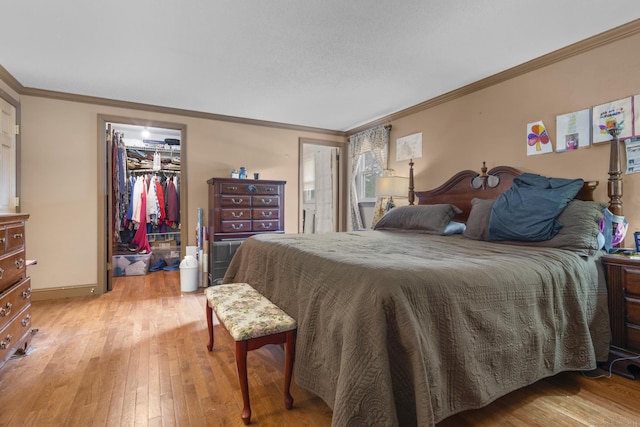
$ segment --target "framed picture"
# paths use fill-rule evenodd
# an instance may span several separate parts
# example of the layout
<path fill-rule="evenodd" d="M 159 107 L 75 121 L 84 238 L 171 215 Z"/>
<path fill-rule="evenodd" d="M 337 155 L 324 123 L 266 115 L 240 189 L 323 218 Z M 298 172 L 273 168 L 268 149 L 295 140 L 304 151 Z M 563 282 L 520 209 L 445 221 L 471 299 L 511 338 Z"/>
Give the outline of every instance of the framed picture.
<path fill-rule="evenodd" d="M 632 97 L 626 98 L 599 105 L 592 108 L 592 139 L 594 144 L 604 142 L 610 141 L 612 138 L 607 131 L 607 121 L 614 115 L 616 119 L 617 125 L 622 128 L 621 132 L 618 137 L 620 139 L 628 138 L 633 136 L 633 130 Z"/>

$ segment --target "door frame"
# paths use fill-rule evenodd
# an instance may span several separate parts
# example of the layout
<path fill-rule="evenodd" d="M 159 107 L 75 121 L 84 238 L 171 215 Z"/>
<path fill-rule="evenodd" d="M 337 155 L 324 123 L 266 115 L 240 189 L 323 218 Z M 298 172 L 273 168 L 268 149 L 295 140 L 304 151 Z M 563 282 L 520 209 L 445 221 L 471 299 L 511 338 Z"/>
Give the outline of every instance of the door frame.
<path fill-rule="evenodd" d="M 13 155 L 14 165 L 13 164 L 14 172 L 14 186 L 15 194 L 13 194 L 14 201 L 13 208 L 16 213 L 21 213 L 20 202 L 21 187 L 20 183 L 21 165 L 21 137 L 20 132 L 15 130 L 20 128 L 21 111 L 19 101 L 15 99 L 8 93 L 1 88 L 0 89 L 0 98 L 12 106 L 14 110 L 14 123 L 11 124 L 14 126 L 14 151 Z"/>
<path fill-rule="evenodd" d="M 302 226 L 303 209 L 304 203 L 303 190 L 303 183 L 304 145 L 318 145 L 327 146 L 339 149 L 338 156 L 336 176 L 337 182 L 336 186 L 337 192 L 335 203 L 335 214 L 337 231 L 346 231 L 346 212 L 344 203 L 346 191 L 345 185 L 347 181 L 344 177 L 346 177 L 346 144 L 339 142 L 300 137 L 299 140 L 298 154 L 299 152 L 298 167 L 299 176 L 298 179 L 298 231 L 303 233 Z"/>
<path fill-rule="evenodd" d="M 167 122 L 157 120 L 98 114 L 97 119 L 97 130 L 98 152 L 97 160 L 98 204 L 97 216 L 98 244 L 97 276 L 96 293 L 101 294 L 111 290 L 112 278 L 112 267 L 111 263 L 113 252 L 111 237 L 113 233 L 111 225 L 111 206 L 112 183 L 110 179 L 112 169 L 111 152 L 106 133 L 107 123 L 116 123 L 179 130 L 181 134 L 180 149 L 181 165 L 180 184 L 180 208 L 181 226 L 180 230 L 181 244 L 181 259 L 185 253 L 185 246 L 183 242 L 187 242 L 187 229 L 182 225 L 186 224 L 188 200 L 187 164 L 185 160 L 187 156 L 187 128 L 186 124 Z"/>

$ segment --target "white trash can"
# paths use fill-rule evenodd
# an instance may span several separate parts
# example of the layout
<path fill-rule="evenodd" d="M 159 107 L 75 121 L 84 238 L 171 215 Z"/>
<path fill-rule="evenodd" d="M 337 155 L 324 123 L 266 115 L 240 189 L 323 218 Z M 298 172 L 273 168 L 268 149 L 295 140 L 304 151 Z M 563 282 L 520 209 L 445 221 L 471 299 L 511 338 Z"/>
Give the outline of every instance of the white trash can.
<path fill-rule="evenodd" d="M 198 290 L 198 263 L 196 259 L 192 255 L 187 255 L 180 263 L 180 276 L 181 292 L 192 292 Z"/>

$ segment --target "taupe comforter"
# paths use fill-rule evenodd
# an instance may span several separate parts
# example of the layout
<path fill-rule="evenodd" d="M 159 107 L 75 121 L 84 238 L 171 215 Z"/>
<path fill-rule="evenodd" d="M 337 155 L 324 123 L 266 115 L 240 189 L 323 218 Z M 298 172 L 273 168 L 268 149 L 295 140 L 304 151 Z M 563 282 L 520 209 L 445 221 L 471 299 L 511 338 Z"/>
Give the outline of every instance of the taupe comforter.
<path fill-rule="evenodd" d="M 597 258 L 583 258 L 567 250 L 516 246 L 470 240 L 460 236 L 438 236 L 380 231 L 313 235 L 257 235 L 244 241 L 233 258 L 224 282 L 248 282 L 298 321 L 295 369 L 295 382 L 320 396 L 333 410 L 333 426 L 428 426 L 462 410 L 484 406 L 504 394 L 561 371 L 596 368 L 596 360 L 606 360 L 609 342 L 609 331 L 605 281 Z"/>

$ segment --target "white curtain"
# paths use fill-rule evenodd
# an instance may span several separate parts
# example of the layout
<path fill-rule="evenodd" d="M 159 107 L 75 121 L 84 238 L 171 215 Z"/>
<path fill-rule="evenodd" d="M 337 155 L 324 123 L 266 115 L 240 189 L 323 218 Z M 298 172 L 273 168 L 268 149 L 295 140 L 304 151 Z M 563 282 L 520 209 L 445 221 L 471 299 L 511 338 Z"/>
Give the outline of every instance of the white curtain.
<path fill-rule="evenodd" d="M 387 163 L 387 159 L 389 142 L 390 126 L 385 126 L 381 125 L 361 132 L 351 136 L 349 142 L 349 153 L 351 176 L 351 182 L 349 194 L 349 208 L 351 230 L 355 230 L 364 228 L 362 219 L 359 208 L 359 195 L 356 180 L 358 173 L 358 168 L 360 157 L 367 152 L 372 152 L 378 164 L 380 170 L 386 169 Z"/>

